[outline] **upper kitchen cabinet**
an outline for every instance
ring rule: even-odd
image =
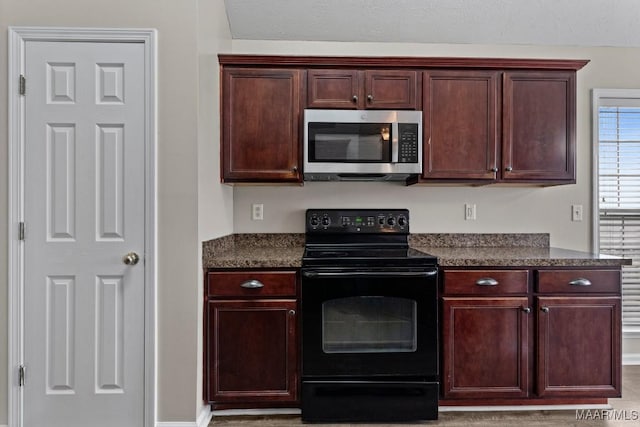
[[[419,109],[419,87],[419,81],[418,72],[411,70],[365,70],[343,69],[308,69],[307,74],[307,108],[347,109],[407,109],[412,110]]]
[[[424,72],[423,78],[424,92],[424,122],[423,178],[430,179],[477,180],[495,180],[497,171],[498,127],[498,90],[500,73],[496,71],[474,70],[433,70]]]
[[[586,61],[543,61],[531,60],[521,65],[508,63],[501,69],[427,70],[423,74],[424,118],[423,182],[440,181],[485,184],[499,182],[528,183],[542,185],[575,184],[576,70],[585,65]]]
[[[543,185],[571,184],[576,182],[576,73],[589,62],[584,60],[508,58],[283,56],[220,54],[221,74],[222,180],[227,183],[302,183],[303,109],[378,109],[423,111],[423,173],[409,183],[489,184],[500,183]]]
[[[303,71],[295,69],[227,67],[222,70],[222,117],[221,121],[222,137],[221,149],[223,182],[301,182],[302,176],[299,168],[300,150],[301,96],[301,86]]]
[[[506,181],[535,181],[555,183],[575,183],[575,162],[576,94],[575,72],[565,71],[506,71],[503,77],[503,108],[502,179]]]

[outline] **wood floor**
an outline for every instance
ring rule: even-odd
[[[640,366],[623,366],[623,397],[619,399],[608,399],[613,410],[597,410],[585,411],[563,410],[527,411],[457,412],[440,412],[438,420],[419,423],[387,424],[307,424],[311,426],[324,427],[328,426],[345,427],[363,427],[370,426],[381,427],[394,425],[403,426],[457,426],[461,427],[476,426],[496,426],[545,427],[568,426],[582,427],[599,426],[611,426],[630,427],[640,425]],[[210,426],[230,427],[234,426],[247,427],[282,427],[306,425],[301,422],[299,416],[284,416],[226,417],[215,416]]]

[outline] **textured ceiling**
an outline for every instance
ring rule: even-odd
[[[506,44],[640,47],[640,0],[225,0],[226,7],[233,39],[329,41]]]

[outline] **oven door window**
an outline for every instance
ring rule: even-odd
[[[417,323],[417,305],[416,301],[404,298],[377,296],[358,296],[335,299],[326,301],[322,304],[323,349],[324,353],[384,353],[415,352],[417,347],[416,327]]]
[[[392,155],[392,146],[390,142],[393,137],[391,133],[391,124],[387,123],[331,123],[313,122],[308,124],[309,140],[309,162],[337,162],[360,163],[387,163],[391,161]]]

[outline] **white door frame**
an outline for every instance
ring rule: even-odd
[[[157,243],[156,239],[157,185],[156,163],[157,79],[157,34],[155,29],[124,29],[37,27],[9,27],[8,112],[9,225],[8,238],[8,427],[22,427],[23,391],[19,384],[19,367],[23,362],[24,322],[23,296],[24,278],[24,241],[19,240],[19,223],[24,220],[24,157],[25,135],[25,110],[24,97],[19,94],[20,75],[25,73],[25,50],[27,41],[90,42],[130,42],[143,43],[145,47],[145,166],[145,294],[144,393],[144,427],[154,427],[156,420],[156,314]]]

